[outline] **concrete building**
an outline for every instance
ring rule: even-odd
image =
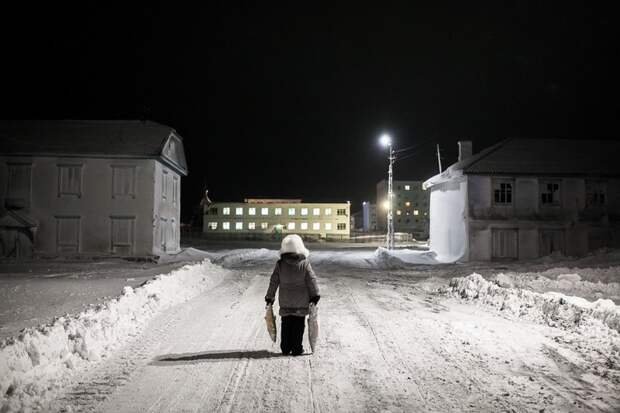
[[[187,170],[182,139],[171,127],[152,122],[132,121],[2,121],[0,127],[0,256],[7,257],[75,255],[149,257],[179,251],[179,233],[181,177],[187,175]]]
[[[578,256],[606,246],[620,247],[620,164],[616,161],[620,150],[620,142],[553,139],[507,139],[474,155],[471,142],[459,142],[459,161],[440,174],[428,179],[423,185],[431,192],[430,223],[430,248],[445,260],[481,260],[526,259],[555,254]]]
[[[305,237],[347,239],[350,235],[350,206],[349,202],[341,203],[305,203],[298,199],[245,199],[245,202],[218,202],[205,206],[204,226],[203,231],[207,236],[224,237],[254,237],[258,238],[283,235],[291,233],[295,233]]]
[[[354,222],[353,229],[363,232],[378,232],[377,219],[377,210],[376,205],[366,201],[362,202],[362,209],[352,215]]]
[[[429,193],[422,186],[423,181],[413,181],[393,180],[393,189],[394,197],[393,206],[394,228],[395,232],[399,232],[412,234],[415,239],[427,239],[429,232]],[[388,184],[387,180],[382,180],[377,185],[377,226],[379,231],[387,231],[387,210]]]

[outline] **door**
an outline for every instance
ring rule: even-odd
[[[135,217],[111,217],[111,251],[113,254],[124,255],[134,255],[134,245]]]
[[[554,254],[558,254],[565,255],[565,234],[564,230],[558,229],[545,229],[539,231],[540,235],[540,256],[546,256]]]
[[[492,229],[492,259],[518,259],[518,229]]]

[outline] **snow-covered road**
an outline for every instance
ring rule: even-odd
[[[191,300],[162,312],[153,319],[141,336],[90,371],[49,407],[53,410],[117,412],[236,411],[441,411],[613,411],[620,408],[618,385],[585,371],[567,357],[570,350],[554,339],[562,332],[550,326],[503,318],[492,310],[426,292],[407,277],[389,276],[384,272],[357,269],[319,272],[323,298],[319,304],[321,332],[317,354],[283,358],[269,339],[263,320],[264,297],[269,273],[262,267],[235,271],[217,286]]]

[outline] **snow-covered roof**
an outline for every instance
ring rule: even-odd
[[[464,174],[501,175],[571,176],[582,176],[603,177],[620,176],[620,164],[617,159],[620,152],[620,142],[611,140],[542,139],[508,138],[466,159],[451,165],[446,171],[427,180],[423,186],[426,188]]]
[[[11,121],[0,121],[0,154],[7,155],[47,156],[51,155],[62,156],[142,158],[156,158],[170,165],[184,175],[188,173],[182,146],[182,139],[173,128],[151,121],[127,120],[29,120]],[[177,142],[172,149],[179,156],[169,156],[164,147],[171,138]]]

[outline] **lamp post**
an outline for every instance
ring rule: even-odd
[[[393,165],[395,158],[391,137],[387,134],[383,134],[380,138],[381,145],[388,148],[389,155],[388,156],[389,163],[388,172],[388,190],[387,213],[387,236],[386,245],[388,250],[394,250],[394,234],[393,211]]]

